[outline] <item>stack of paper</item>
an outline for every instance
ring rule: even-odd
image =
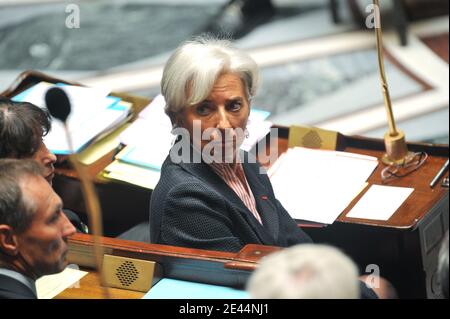
[[[106,168],[103,174],[104,177],[123,181],[151,189],[155,187],[159,179],[161,167],[164,161],[168,155],[175,138],[171,133],[172,129],[171,121],[164,111],[165,101],[163,95],[158,95],[139,115],[138,119],[133,123],[125,131],[120,134],[120,141],[127,146],[120,153],[115,156],[116,160]],[[270,114],[269,112],[260,110],[252,109],[248,122],[247,128],[249,132],[248,136],[241,147],[242,150],[248,151],[260,140],[266,136],[270,131],[271,123],[265,120]]]
[[[356,218],[382,220],[388,220],[411,194],[415,190],[412,188],[377,185],[372,185],[370,188],[347,215],[347,217]]]
[[[127,120],[131,109],[131,104],[123,101],[117,97],[108,96],[109,91],[84,87],[73,86],[62,84],[54,84],[46,82],[41,82],[26,90],[13,98],[14,101],[30,102],[42,108],[46,108],[45,99],[45,95],[48,90],[55,86],[59,87],[65,91],[71,103],[71,113],[67,119],[67,123],[72,140],[74,151],[78,152],[95,139],[110,131]],[[56,154],[71,154],[63,123],[53,118],[51,131],[44,138],[44,142],[51,151]]]
[[[127,145],[124,149],[116,155],[115,160],[108,166],[104,169],[103,176],[107,178],[118,180],[150,189],[154,188],[159,180],[161,166],[168,154],[174,137],[171,133],[171,123],[169,118],[164,111],[165,102],[162,95],[158,95],[151,103],[140,112],[138,119],[131,124],[125,131],[120,134],[119,138],[122,144]]]
[[[69,265],[65,270],[57,274],[44,276],[39,278],[36,282],[36,287],[38,299],[51,299],[53,298],[66,289],[72,287],[76,288],[80,280],[89,273],[73,268]]]
[[[374,157],[344,152],[318,150],[296,147],[281,156],[268,172],[277,198],[293,218],[322,223],[331,224],[342,212],[364,187],[366,181],[378,164],[378,160]]]

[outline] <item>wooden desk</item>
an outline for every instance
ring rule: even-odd
[[[90,272],[80,280],[79,285],[75,288],[69,288],[65,290],[53,299],[81,299],[79,298],[88,299],[104,299],[103,291],[99,283],[99,276],[97,272],[90,269],[85,270]],[[110,288],[109,291],[111,299],[141,299],[144,295],[144,293],[129,290],[113,288]]]
[[[332,244],[339,247],[356,261],[360,268],[361,273],[365,273],[366,267],[373,264],[379,266],[380,274],[390,280],[398,290],[402,298],[415,298],[436,297],[439,290],[436,284],[437,255],[440,241],[448,227],[449,202],[447,190],[438,185],[433,189],[429,188],[429,183],[448,157],[448,145],[437,145],[414,143],[408,143],[409,151],[426,152],[429,156],[427,162],[417,171],[403,178],[392,180],[388,185],[411,187],[416,189],[392,217],[387,221],[381,221],[347,218],[346,214],[364,193],[360,194],[337,219],[335,223],[324,228],[311,228],[305,229],[316,242]],[[122,183],[97,180],[96,185],[104,215],[104,227],[106,236],[115,236],[138,223],[148,220],[151,191],[135,186]],[[60,169],[54,181],[54,188],[63,199],[66,207],[82,214],[85,210],[79,183],[71,170]],[[374,156],[380,159],[385,150],[383,140],[338,134],[337,150],[352,152]],[[8,97],[14,95],[37,81],[44,79],[56,82],[62,80],[44,78],[39,74],[24,75],[20,83],[6,92]],[[279,126],[277,143],[279,154],[286,150],[289,128]],[[89,167],[91,174],[95,174],[105,167],[112,159],[112,152]],[[384,165],[380,164],[368,180],[369,184],[381,184],[381,171]],[[137,101],[142,105],[149,101],[142,100],[122,94],[123,98]],[[183,276],[185,269],[171,274]],[[128,242],[128,245],[139,247],[141,243]],[[168,247],[173,250],[177,251],[178,247]],[[206,281],[216,279],[210,276]]]
[[[415,152],[426,152],[429,156],[426,162],[420,169],[405,177],[393,180],[385,185],[411,187],[415,189],[411,196],[406,200],[389,220],[385,221],[348,218],[347,214],[368,189],[368,187],[346,208],[333,224],[323,228],[306,228],[305,231],[313,238],[314,242],[330,244],[339,247],[356,261],[362,274],[366,273],[366,267],[370,265],[378,265],[381,276],[390,280],[398,290],[400,297],[405,298],[434,298],[440,295],[436,274],[439,245],[449,225],[449,198],[448,189],[443,188],[438,184],[433,189],[429,188],[429,183],[442,166],[448,157],[448,145],[436,145],[416,143],[408,143],[409,150]],[[374,156],[380,159],[384,151],[384,142],[378,139],[374,139],[357,136],[345,136],[339,133],[338,137],[337,150]],[[280,153],[287,149],[288,128],[279,127],[279,141],[278,145]],[[381,185],[381,171],[385,166],[380,164],[368,180],[369,185]]]
[[[129,258],[154,261],[161,265],[164,277],[223,286],[228,286],[243,289],[251,272],[257,267],[258,259],[280,249],[276,247],[255,245],[247,245],[239,253],[234,253],[211,251],[128,241],[103,237],[102,242],[105,254]],[[98,273],[94,270],[93,239],[91,235],[76,234],[70,238],[68,260],[72,264],[77,264],[80,268],[89,272],[80,282],[79,288],[68,288],[57,296],[58,299],[99,298],[104,297],[98,278]],[[143,293],[120,289],[111,288],[110,293],[112,298],[129,299],[143,298]]]
[[[404,178],[390,181],[389,185],[412,187],[416,190],[388,221],[356,219],[345,217],[348,212],[364,193],[360,194],[338,218],[335,223],[324,228],[305,228],[309,235],[318,243],[326,243],[339,247],[356,261],[362,274],[366,272],[366,266],[377,265],[381,275],[393,283],[402,298],[416,298],[437,297],[439,293],[436,274],[439,244],[448,226],[448,190],[438,185],[433,189],[429,188],[429,183],[448,156],[448,146],[441,146],[409,143],[409,148],[413,151],[426,151],[429,155],[428,160],[419,170]],[[127,196],[136,197],[147,204],[141,206],[137,205],[124,210],[118,209],[116,205],[125,205],[113,199],[118,197],[105,195],[112,210],[105,212],[118,220],[124,220],[123,213],[130,211],[146,220],[148,213],[148,203],[151,192],[121,184],[111,183],[108,187],[127,192]],[[383,141],[358,137],[348,137],[340,135],[339,149],[346,151],[375,156],[380,158],[383,153]],[[280,128],[278,144],[281,151],[287,149],[287,128]],[[381,184],[381,175],[382,165],[380,165],[368,180],[370,184]],[[131,245],[138,247],[138,242]],[[71,184],[76,180],[70,179]]]

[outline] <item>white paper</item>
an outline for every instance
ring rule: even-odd
[[[378,164],[377,158],[369,156],[332,151],[318,150],[297,147],[290,150],[281,158],[281,163],[274,163],[274,168],[268,172],[277,198],[293,218],[329,224],[333,223],[334,221],[362,189],[366,181]]]
[[[103,176],[107,178],[114,179],[122,181],[149,189],[154,189],[158,182],[161,174],[159,170],[155,170],[125,163],[115,160],[109,165],[104,169]]]
[[[120,140],[122,144],[129,145],[145,145],[152,148],[152,149],[156,149],[161,146],[165,148],[170,148],[171,144],[175,137],[171,133],[171,128],[157,123],[153,123],[147,120],[142,118],[137,118],[125,131],[120,134]],[[163,139],[164,142],[168,142],[168,145],[161,144]]]
[[[110,91],[103,89],[98,89],[59,84],[54,84],[46,82],[41,82],[18,95],[14,100],[26,101],[34,104],[42,108],[46,108],[45,98],[46,92],[53,87],[59,87],[66,93],[70,101],[71,107],[71,112],[67,119],[67,123],[75,152],[80,150],[84,146],[96,137],[120,123],[124,121],[127,117],[131,106],[129,103],[121,103],[119,98],[107,96]],[[63,124],[58,120],[52,118],[52,129],[44,138],[44,142],[49,150],[57,154],[69,154],[70,150]]]
[[[152,123],[156,123],[163,126],[171,128],[171,122],[169,116],[165,113],[164,109],[166,104],[163,95],[159,94],[152,100],[150,104],[143,109],[139,114],[139,118],[146,120]]]
[[[372,185],[368,191],[364,195],[356,204],[347,215],[347,217],[364,219],[387,220],[391,217],[414,190],[413,188],[398,187],[390,186]]]
[[[36,287],[37,291],[38,299],[51,299],[53,298],[66,289],[75,286],[88,272],[78,270],[73,268],[67,267],[65,270],[57,274],[44,276],[40,278],[36,281]]]
[[[128,117],[128,110],[120,111],[113,109],[105,109],[96,117],[86,116],[84,120],[80,120],[80,122],[69,121],[68,124],[69,130],[71,134],[72,141],[75,152],[79,151],[84,146],[100,134],[123,122]],[[63,123],[59,121],[53,121],[50,133],[44,137],[44,142],[51,151],[57,154],[69,154],[70,150]]]

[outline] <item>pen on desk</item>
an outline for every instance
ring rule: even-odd
[[[448,169],[449,165],[449,159],[447,159],[447,161],[445,163],[433,179],[430,184],[430,187],[433,188],[441,177],[442,177],[447,169]]]

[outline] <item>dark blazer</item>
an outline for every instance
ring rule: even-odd
[[[247,244],[259,244],[286,247],[301,243],[311,243],[311,238],[302,231],[275,197],[269,178],[266,174],[260,174],[260,164],[244,161],[243,166],[247,180],[255,198],[258,211],[264,225],[260,224],[233,190],[205,163],[173,163],[169,155],[162,167],[160,180],[152,194],[150,206],[150,228],[151,242],[192,248],[236,252],[243,248]]]
[[[0,299],[37,299],[37,297],[32,290],[25,285],[18,281],[8,276],[2,275],[0,273]]]

